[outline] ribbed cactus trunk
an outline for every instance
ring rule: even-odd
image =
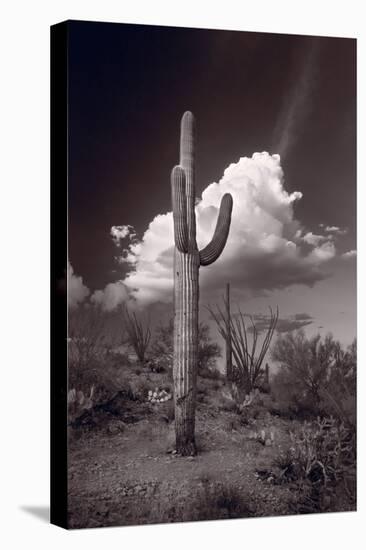
[[[174,367],[175,412],[176,450],[183,455],[192,455],[196,452],[194,435],[195,431],[195,413],[197,364],[198,360],[198,310],[199,290],[198,281],[199,259],[198,252],[187,254],[176,250],[175,257],[175,305],[174,328]]]
[[[175,412],[176,451],[183,456],[196,454],[195,433],[195,417],[196,385],[198,362],[198,314],[199,292],[199,269],[201,265],[208,265],[217,259],[225,246],[230,226],[232,203],[231,195],[227,194],[222,198],[216,229],[211,243],[199,252],[196,239],[195,198],[195,122],[192,113],[186,112],[181,120],[180,165],[175,167],[172,172],[172,197],[175,243],[174,270],[174,352],[173,365]]]

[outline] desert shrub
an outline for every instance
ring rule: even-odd
[[[209,326],[200,322],[199,329],[199,337],[198,360],[198,372],[209,372],[213,373],[213,377],[219,377],[219,374],[217,375],[216,363],[218,358],[221,357],[221,348],[216,342],[212,342],[209,330]]]
[[[122,327],[119,318],[116,314],[104,312],[101,308],[97,306],[84,305],[69,309],[68,320],[68,360],[69,366],[74,367],[80,371],[86,366],[92,362],[103,362],[106,358],[115,357],[115,350],[118,345],[122,343]]]
[[[224,511],[225,515],[229,518],[237,518],[246,517],[252,515],[247,503],[244,500],[237,489],[231,486],[227,487],[223,486],[224,487],[219,488],[214,496],[212,504],[220,511]]]
[[[172,368],[173,360],[173,336],[174,326],[173,319],[170,319],[167,325],[161,325],[156,329],[155,338],[151,347],[151,359],[155,372],[159,371],[155,369],[160,369],[164,371]]]
[[[274,415],[284,418],[288,418],[292,419],[291,408],[295,398],[296,393],[298,390],[295,383],[295,388],[291,387],[287,373],[280,369],[273,377],[271,385],[271,389],[272,403],[269,409],[269,412]]]
[[[148,392],[151,388],[151,384],[149,382],[146,378],[141,377],[130,379],[129,380],[126,386],[126,393],[130,400],[142,402],[146,400],[148,396]]]
[[[241,422],[244,424],[248,424],[252,420],[265,416],[268,412],[268,406],[264,402],[265,395],[260,392],[257,388],[246,394],[234,383],[232,383],[222,389],[221,395],[220,408],[223,410],[234,411],[241,416]]]
[[[199,371],[199,373],[200,377],[208,379],[217,381],[221,380],[223,376],[222,375],[218,369],[212,367],[210,368],[206,367],[202,367]]]
[[[351,428],[356,426],[356,380],[357,358],[357,345],[355,339],[350,346],[345,350],[341,348],[340,344],[337,342],[335,348],[335,359],[326,384],[321,391],[321,396],[324,409],[329,413],[334,415]]]
[[[160,374],[152,373],[147,376],[151,383],[156,386],[157,385],[163,389],[170,392],[171,393],[173,393],[173,378],[172,371],[171,369]]]
[[[92,387],[93,389],[92,399],[94,405],[107,401],[113,397],[117,392],[126,388],[126,378],[125,373],[121,370],[120,365],[113,356],[105,356],[103,360],[100,358],[91,358],[87,364],[69,362],[68,377],[68,384],[69,390],[73,389],[77,392],[83,392],[85,396],[90,394]]]
[[[200,479],[191,483],[186,482],[180,485],[178,493],[173,503],[169,489],[163,485],[160,491],[165,491],[166,497],[162,496],[154,500],[154,506],[147,504],[144,513],[144,524],[147,516],[149,518],[148,522],[157,523],[164,523],[180,521],[202,521],[222,519],[251,517],[255,515],[255,508],[253,502],[249,503],[247,497],[236,487],[202,475]]]
[[[167,325],[162,325],[157,328],[155,338],[151,348],[151,359],[156,372],[168,370],[172,370],[173,358],[173,342],[174,324],[172,318]],[[217,343],[212,342],[209,331],[209,326],[200,322],[199,329],[198,371],[202,376],[207,375],[208,378],[212,372],[212,377],[220,376],[216,374],[216,361],[221,355],[221,349]]]
[[[209,390],[208,385],[205,380],[199,379],[198,378],[197,385],[197,394],[200,395],[207,395]]]
[[[118,349],[111,350],[109,355],[113,358],[114,363],[122,368],[131,367],[132,365],[129,355],[125,351],[121,351],[117,348]]]
[[[77,392],[75,388],[70,389],[67,396],[68,412],[68,420],[69,424],[73,424],[76,420],[78,418],[86,412],[90,410],[94,405],[94,387],[92,384],[89,394],[85,395],[83,391],[79,390]]]
[[[294,452],[294,448],[290,448],[280,452],[273,460],[272,464],[275,468],[278,473],[276,479],[275,477],[277,483],[283,483],[296,480],[303,477],[301,474],[300,468],[295,459]]]
[[[69,389],[76,388],[74,389],[82,391],[86,394],[88,393],[93,385],[94,387],[94,401],[99,402],[105,401],[115,393],[124,389],[127,383],[127,375],[113,359],[107,359],[103,362],[97,361],[92,361],[81,370],[73,366],[69,366]]]
[[[320,482],[324,484],[337,482],[354,473],[355,463],[355,433],[333,418],[323,419],[318,418],[316,422],[310,423],[305,423],[300,431],[292,434],[292,443],[296,462],[299,466],[303,477],[306,477],[315,483]]]
[[[218,401],[218,406],[220,410],[228,412],[237,412],[237,406],[235,402],[226,398],[221,396]]]
[[[209,477],[202,476],[199,482],[199,488],[193,508],[197,511],[197,520],[231,519],[238,518],[250,517],[254,515],[254,510],[249,506],[248,501],[237,487],[233,485],[215,481],[211,481]]]
[[[262,406],[256,405],[251,405],[253,406],[246,407],[240,410],[239,411],[241,422],[243,425],[247,425],[256,420],[265,416],[266,412]]]
[[[77,417],[96,405],[107,401],[111,398],[126,385],[125,376],[121,367],[124,358],[115,352],[122,339],[122,329],[119,316],[115,314],[106,313],[98,307],[84,305],[69,310],[68,341],[68,403],[69,421],[73,422]]]
[[[218,379],[214,379],[214,381],[212,385],[212,389],[215,391],[217,391],[222,388],[222,383],[219,377]]]
[[[331,337],[328,335],[323,343],[319,334],[311,338],[307,338],[304,331],[300,330],[295,333],[291,332],[279,336],[272,350],[272,358],[276,361],[280,363],[280,368],[287,374],[287,378],[286,382],[288,387],[296,388],[296,397],[301,396],[311,400],[315,408],[320,404],[320,391],[326,382],[328,370],[332,360],[333,352],[333,343]]]
[[[356,392],[356,341],[344,351],[339,343],[329,334],[323,340],[319,334],[308,339],[303,330],[293,333],[288,333],[278,338],[272,350],[272,358],[280,364],[280,369],[272,379],[271,390],[277,404],[277,409],[291,416],[295,416],[300,419],[307,419],[314,418],[319,415],[324,416],[333,415],[345,423],[355,424]]]
[[[69,380],[68,405],[69,422],[73,422],[87,411],[91,411],[94,407],[108,402],[116,396],[119,392],[123,391],[127,393],[129,390],[129,383],[122,371],[112,363],[106,362],[103,364],[95,362],[85,367],[82,373],[75,374],[75,369],[69,368],[71,375]]]
[[[284,370],[281,370],[274,375],[271,385],[271,390],[272,402],[269,409],[271,413],[283,418],[291,419],[305,420],[315,419],[320,412],[320,401],[317,405],[312,398],[302,387],[297,381]]]
[[[273,465],[277,470],[275,477],[275,483],[297,482],[300,489],[306,489],[304,498],[309,512],[323,510],[327,502],[331,504],[331,496],[342,491],[352,509],[355,503],[356,453],[355,431],[341,423],[336,419],[331,417],[310,422],[305,422],[299,430],[291,433],[291,447],[282,452],[273,460]],[[300,501],[299,511],[304,512],[303,506],[304,502]]]
[[[145,362],[145,366],[151,370],[151,372],[159,373],[163,373],[167,371],[170,365],[169,361],[167,361],[167,358],[163,356],[157,357],[157,356],[154,358],[150,358]]]

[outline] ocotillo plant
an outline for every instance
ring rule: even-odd
[[[227,315],[226,300],[224,297],[224,310],[219,306],[207,308],[216,324],[219,332],[226,343],[230,337],[235,365],[232,372],[234,380],[247,395],[262,382],[265,375],[265,371],[262,367],[263,362],[270,345],[277,323],[279,315],[278,306],[275,312],[270,308],[270,316],[268,317],[261,345],[258,345],[258,341],[261,330],[257,326],[252,316],[243,313],[238,306],[236,314],[230,313],[229,321]],[[251,326],[247,327],[246,320],[249,320]],[[249,333],[251,333],[251,344],[249,341]]]
[[[226,287],[225,304],[226,328],[225,350],[226,352],[226,375],[228,382],[232,381],[233,377],[232,356],[232,346],[231,323],[230,298],[230,283],[227,283]]]
[[[265,368],[264,382],[267,388],[269,388],[269,367],[268,363],[266,363]]]
[[[226,243],[231,222],[232,198],[230,194],[225,194],[222,199],[216,227],[212,241],[199,252],[196,239],[195,196],[195,121],[192,112],[185,112],[181,121],[180,152],[180,165],[174,167],[171,176],[175,247],[174,266],[174,349],[173,366],[175,406],[176,451],[182,455],[192,455],[196,453],[195,436],[195,414],[196,382],[198,363],[198,313],[199,291],[199,268],[213,263],[220,255]]]
[[[134,311],[131,315],[127,307],[123,308],[123,313],[125,324],[125,328],[128,336],[127,340],[134,350],[138,360],[142,364],[145,362],[146,354],[151,338],[150,324],[149,321],[145,327],[143,323],[137,316]]]

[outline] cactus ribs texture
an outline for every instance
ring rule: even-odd
[[[180,165],[173,168],[171,178],[175,246],[174,265],[174,352],[173,365],[175,408],[176,451],[183,456],[196,454],[195,435],[195,417],[196,383],[198,363],[198,313],[199,291],[199,267],[212,264],[220,255],[226,243],[230,227],[233,200],[230,194],[225,194],[222,199],[216,227],[212,241],[199,252],[196,239],[195,196],[195,121],[192,112],[187,112],[182,116],[180,146]]]

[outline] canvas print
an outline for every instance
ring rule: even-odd
[[[67,474],[63,491],[67,528],[83,528],[333,512],[356,510],[356,40],[341,38],[71,21],[66,23],[67,119],[67,164],[64,185],[67,190],[67,260],[64,293],[67,298],[67,383],[64,415]]]

